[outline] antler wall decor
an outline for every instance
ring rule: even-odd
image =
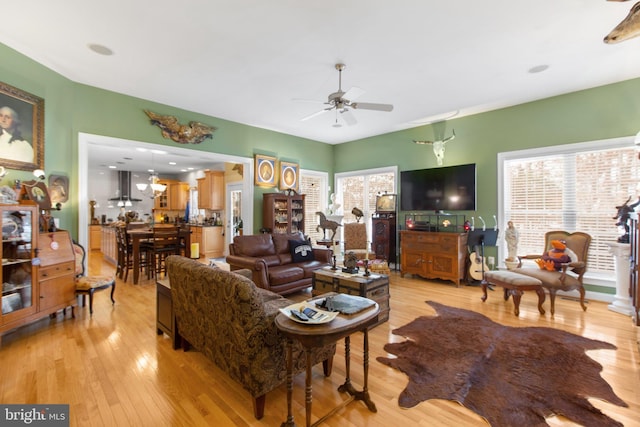
[[[433,144],[433,150],[437,160],[437,163],[440,167],[443,163],[444,156],[445,150],[445,144],[449,141],[453,140],[455,137],[455,130],[452,130],[452,136],[446,138],[442,140],[434,141],[423,141],[413,140],[414,143],[419,144]]]
[[[640,35],[640,2],[637,2],[631,9],[626,17],[603,39],[604,43],[611,44],[617,43],[636,37]],[[606,0],[609,1],[613,1],[620,2],[629,0]]]
[[[198,144],[208,138],[212,138],[212,134],[217,128],[203,124],[199,122],[192,121],[187,125],[180,124],[175,116],[160,115],[147,110],[143,110],[150,119],[151,124],[159,127],[164,138],[168,138],[180,144],[188,144],[186,143]]]

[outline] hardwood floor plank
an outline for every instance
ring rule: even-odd
[[[197,351],[172,350],[169,337],[157,335],[155,325],[155,281],[146,279],[133,286],[130,277],[128,283],[118,280],[115,294],[116,304],[112,307],[108,291],[95,293],[94,316],[89,316],[88,307],[77,307],[75,319],[67,312],[18,329],[4,336],[0,350],[0,402],[5,403],[69,403],[72,426],[278,426],[286,417],[286,390],[284,384],[268,394],[264,419],[255,420],[249,394]],[[619,350],[593,350],[588,355],[603,366],[602,376],[630,407],[625,409],[592,398],[592,404],[626,426],[638,425],[637,416],[640,411],[640,358],[637,345],[637,332],[629,317],[609,311],[606,304],[592,301],[584,313],[576,301],[557,297],[555,317],[538,314],[536,295],[524,293],[518,318],[513,313],[513,302],[503,300],[500,291],[490,292],[486,303],[480,300],[481,288],[468,286],[457,288],[449,282],[418,279],[391,272],[390,320],[370,331],[369,392],[379,411],[371,414],[361,402],[349,404],[324,423],[327,427],[408,425],[427,426],[487,426],[483,418],[454,402],[433,399],[406,410],[397,405],[398,396],[407,384],[407,377],[402,373],[376,361],[377,356],[388,356],[382,348],[386,343],[404,341],[401,337],[392,334],[392,330],[410,322],[419,316],[436,314],[425,302],[430,300],[482,313],[498,323],[509,326],[541,326],[559,329],[616,345]],[[336,388],[344,382],[344,345],[339,342],[332,376],[325,379],[320,368],[313,369],[313,420],[317,420],[346,398]],[[351,341],[351,379],[358,388],[362,383],[362,334],[355,334]],[[304,424],[304,374],[294,377],[293,414],[298,425]],[[98,253],[92,252],[89,259],[91,273],[110,273],[114,268],[102,261]],[[572,424],[560,417],[552,417],[548,424],[555,426]],[[297,300],[308,298],[309,292],[291,296]]]

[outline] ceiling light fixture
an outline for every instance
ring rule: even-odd
[[[136,186],[138,190],[149,198],[154,199],[158,197],[163,194],[166,189],[166,185],[161,184],[158,182],[159,178],[157,174],[154,169],[147,170],[151,173],[149,177],[150,185],[143,183],[137,183]],[[154,164],[154,157],[152,152],[152,167]],[[147,191],[149,186],[149,190],[151,191]]]
[[[99,44],[91,43],[92,44],[88,44],[88,48],[92,51],[98,54],[106,56],[112,56],[114,52],[109,48],[103,45]]]
[[[549,67],[549,65],[543,64],[532,67],[528,71],[528,72],[533,74],[542,72],[548,69]]]

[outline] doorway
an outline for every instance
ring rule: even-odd
[[[231,183],[226,186],[226,197],[225,204],[228,208],[226,211],[227,219],[226,217],[227,231],[226,235],[227,237],[227,247],[233,241],[233,237],[244,234],[244,222],[242,205],[243,187],[242,183],[237,182],[235,183]]]
[[[89,199],[88,179],[89,175],[89,158],[91,147],[97,145],[115,146],[125,143],[131,147],[151,149],[156,149],[160,147],[170,149],[186,157],[197,156],[210,159],[212,163],[217,162],[243,163],[245,172],[241,181],[242,195],[241,200],[242,212],[253,212],[253,190],[254,168],[253,159],[249,158],[196,150],[192,150],[180,147],[167,146],[106,136],[83,133],[78,133],[78,140],[78,216],[78,240],[83,246],[88,247]],[[253,230],[253,216],[248,216],[243,219],[245,229]]]

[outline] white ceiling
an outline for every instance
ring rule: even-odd
[[[416,0],[327,0],[320,2],[303,2],[292,0],[185,0],[181,2],[162,0],[113,0],[106,2],[88,2],[84,0],[13,0],[3,5],[0,41],[74,81],[229,120],[328,143],[335,144],[404,129],[439,119],[471,114],[628,79],[640,76],[640,37],[614,45],[603,44],[602,38],[625,17],[633,3],[598,0],[483,0],[434,1]],[[300,119],[323,108],[321,103],[301,102],[293,99],[324,101],[338,86],[337,62],[344,62],[343,90],[356,86],[366,91],[357,101],[394,104],[393,112],[354,110],[357,125],[333,127],[336,117],[332,112],[304,121]],[[99,55],[88,48],[88,44],[103,44],[115,53],[110,56]],[[545,72],[531,73],[527,71],[542,64],[550,66]],[[214,118],[209,125],[220,126]],[[189,122],[187,114],[179,120]]]

